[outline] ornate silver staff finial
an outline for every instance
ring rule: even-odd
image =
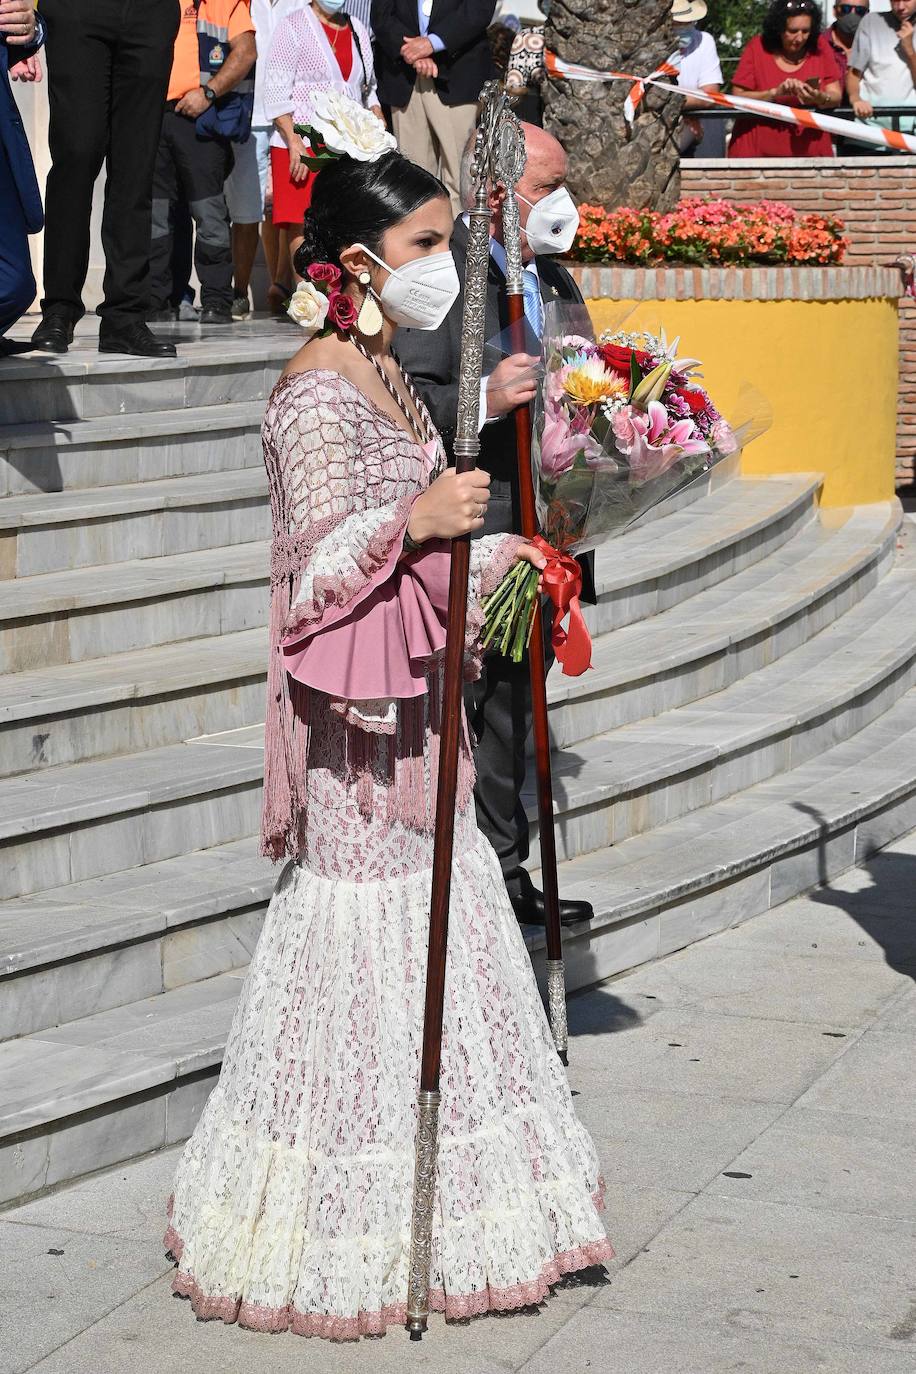
[[[503,238],[507,264],[506,280],[508,292],[517,294],[522,291],[523,273],[518,203],[514,190],[524,171],[527,159],[524,133],[518,118],[508,105],[501,114],[498,139],[497,166],[497,181],[505,187],[506,195],[502,206]]]

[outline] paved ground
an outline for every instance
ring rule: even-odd
[[[411,1345],[402,1331],[344,1348],[195,1322],[187,1305],[172,1297],[160,1239],[175,1150],[115,1169],[0,1216],[4,1300],[0,1313],[1,1374],[159,1374],[167,1367],[217,1374],[360,1371],[491,1374],[621,1369],[630,1374],[914,1374],[916,1360],[916,837],[911,834],[860,871],[740,927],[573,1000],[570,1073],[579,1109],[599,1144],[608,1180],[609,1227],[619,1255],[607,1278],[564,1287],[541,1310],[447,1326],[436,1318],[422,1344]]]

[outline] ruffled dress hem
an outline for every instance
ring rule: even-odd
[[[388,1305],[376,1312],[360,1311],[356,1316],[344,1317],[330,1314],[301,1312],[291,1305],[273,1308],[229,1296],[206,1295],[191,1274],[180,1272],[173,1278],[172,1289],[175,1295],[189,1300],[199,1321],[217,1320],[263,1333],[277,1333],[289,1330],[296,1335],[346,1341],[385,1334],[388,1325],[405,1325],[407,1313],[406,1303]],[[610,1240],[603,1239],[557,1254],[544,1265],[536,1278],[506,1287],[488,1287],[469,1294],[447,1294],[441,1289],[431,1289],[429,1300],[430,1311],[444,1313],[445,1320],[460,1320],[495,1312],[513,1311],[541,1303],[549,1294],[551,1288],[565,1276],[583,1269],[610,1262],[615,1256]],[[179,1262],[184,1249],[184,1242],[171,1224],[165,1234],[165,1248]],[[603,1185],[592,1199],[599,1212],[603,1206]]]

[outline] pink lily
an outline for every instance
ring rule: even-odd
[[[614,426],[618,449],[628,457],[631,477],[642,484],[661,475],[682,457],[707,452],[709,447],[703,440],[693,437],[696,432],[693,419],[681,419],[672,424],[664,405],[657,401],[652,401],[644,414],[635,411],[616,417]]]
[[[581,453],[588,463],[603,451],[589,433],[577,432],[575,419],[571,424],[563,407],[555,404],[548,404],[541,439],[540,465],[542,474],[547,480],[555,480],[572,468],[577,458]]]

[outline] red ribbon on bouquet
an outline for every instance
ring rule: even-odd
[[[579,676],[586,672],[592,665],[592,640],[581,611],[582,572],[578,563],[572,556],[559,552],[538,534],[531,542],[546,558],[547,564],[542,574],[542,584],[555,609],[552,632],[552,646],[564,676]],[[564,629],[561,623],[569,614],[568,628]]]

